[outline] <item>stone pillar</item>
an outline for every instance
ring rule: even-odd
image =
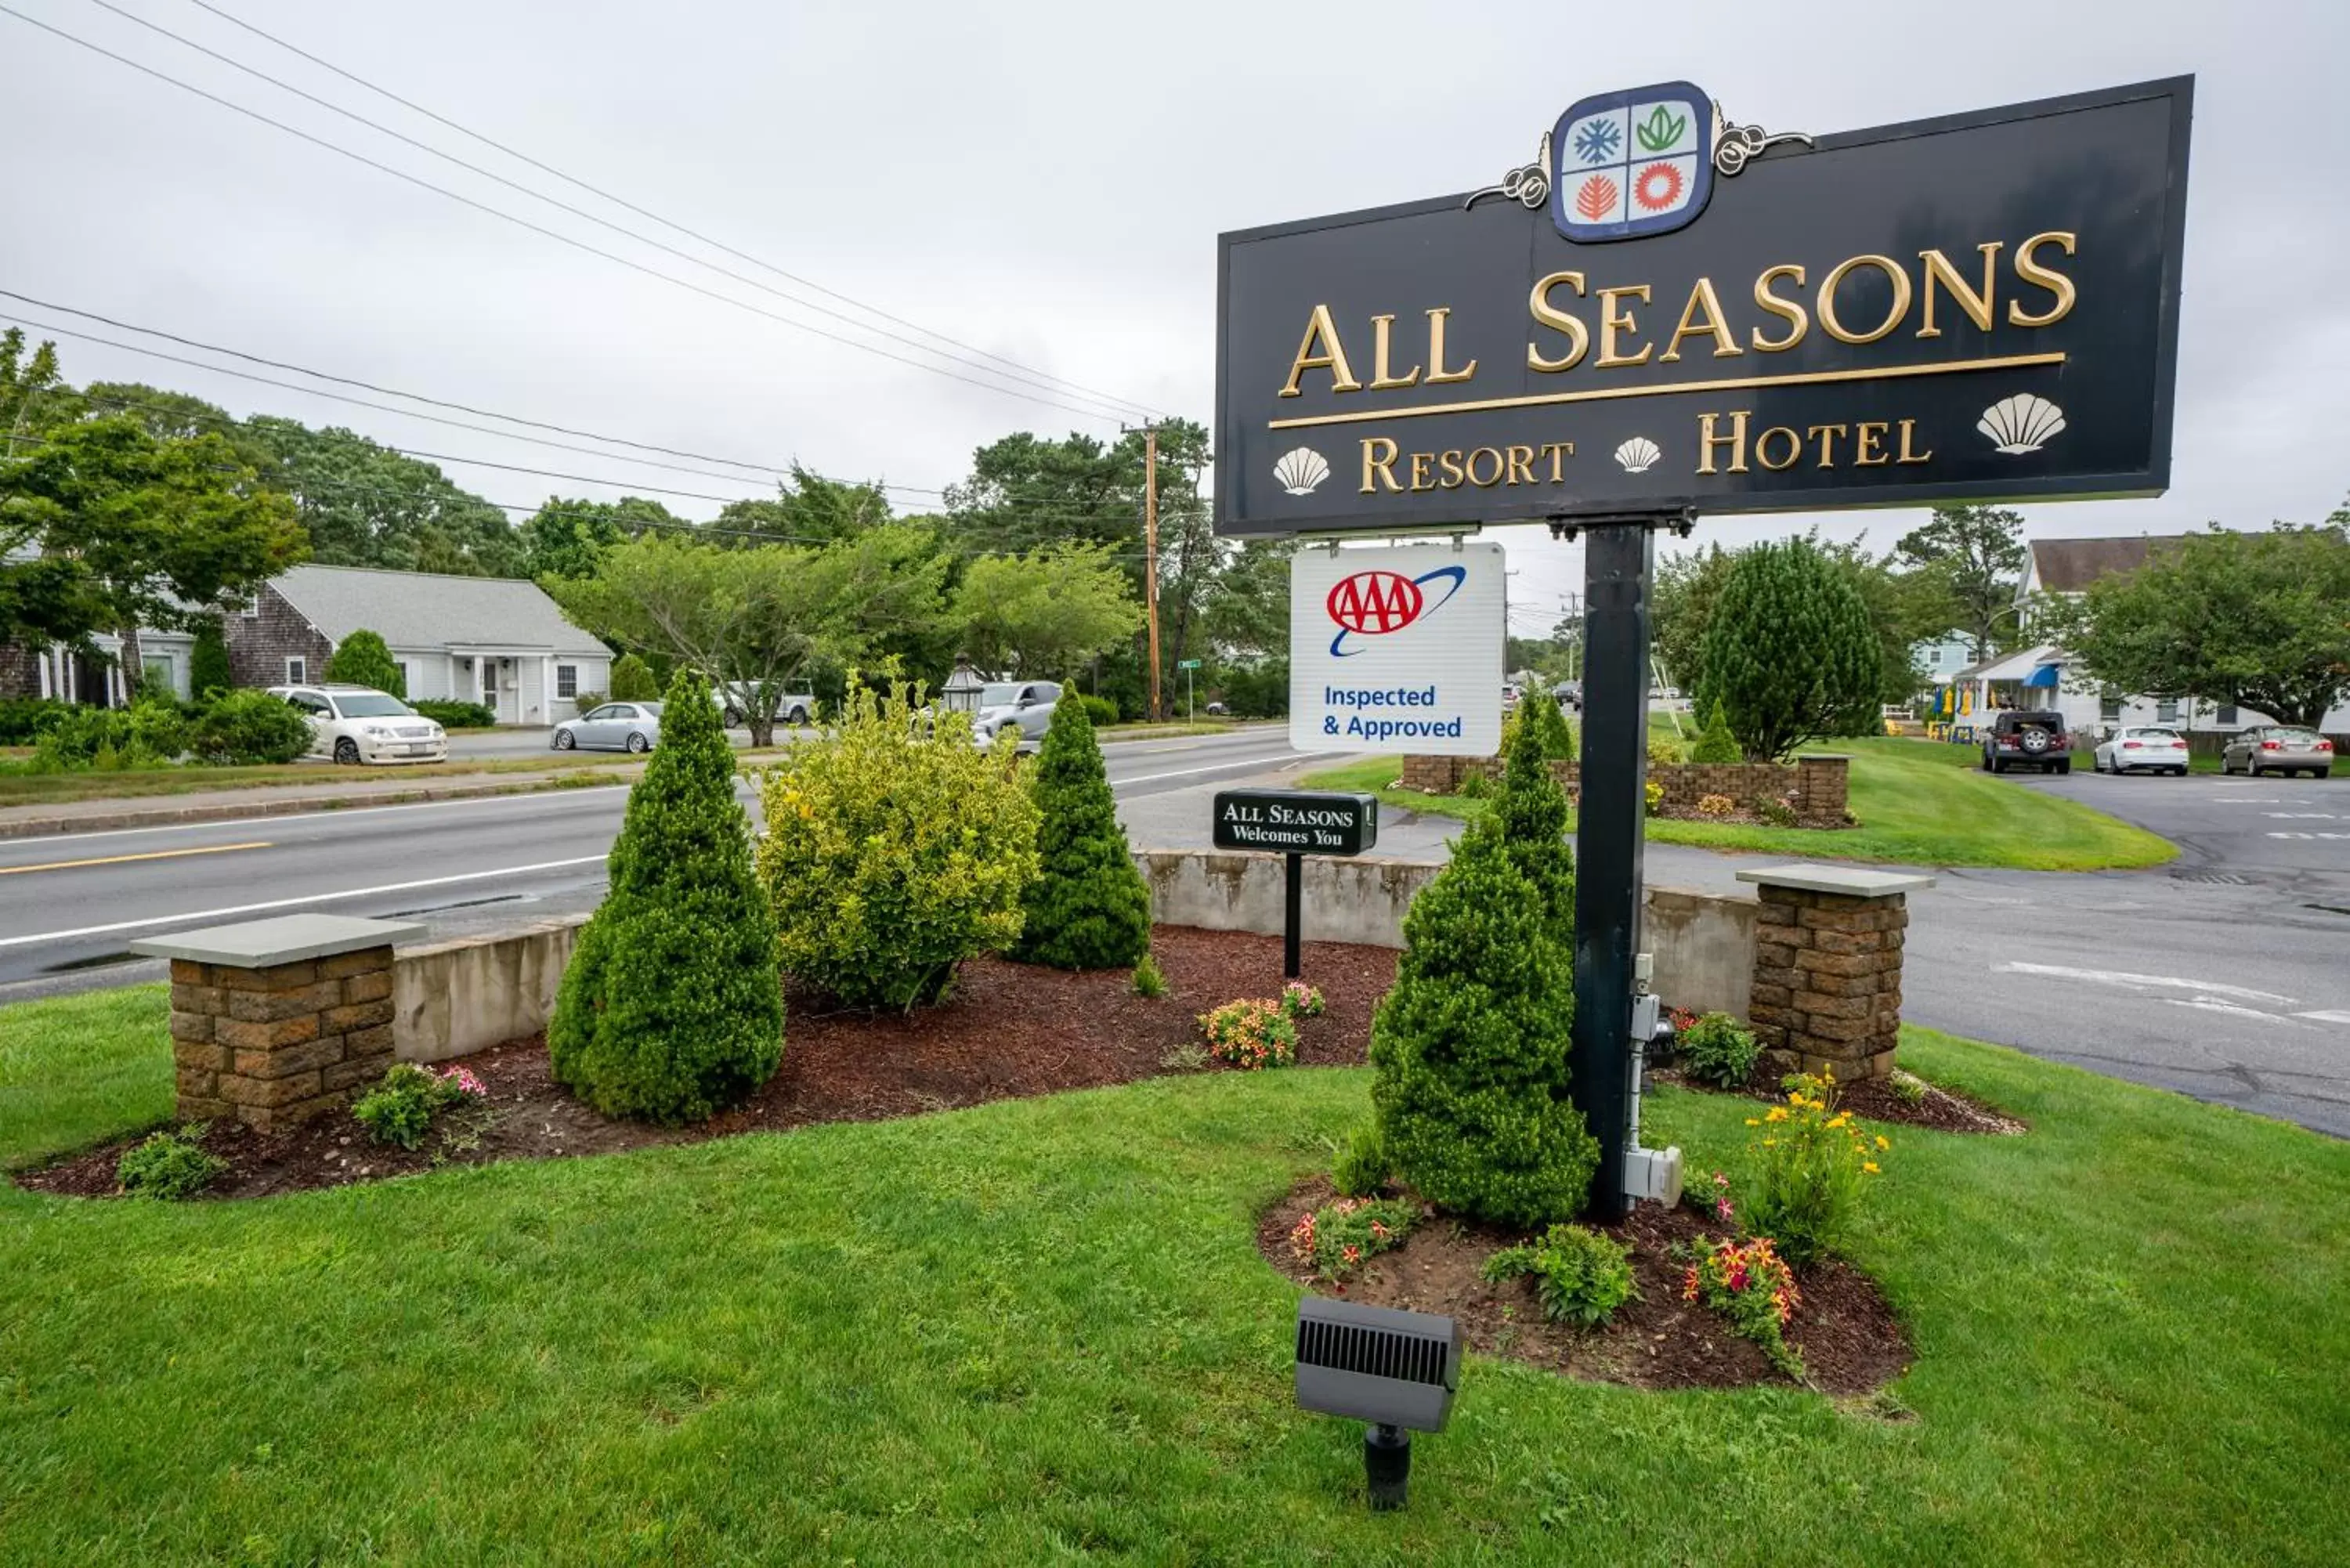
[[[1795,758],[1794,808],[1803,826],[1810,827],[1842,827],[1847,814],[1849,756],[1831,753],[1805,753]]]
[[[1888,1076],[1894,1068],[1900,1013],[1907,892],[1932,886],[1931,877],[1819,866],[1783,866],[1736,872],[1738,879],[1757,884],[1758,898],[1750,1017],[1769,1069],[1777,1074],[1830,1068],[1844,1081]]]
[[[341,1104],[382,1075],[393,1061],[393,942],[424,935],[421,925],[304,914],[132,942],[131,951],[172,960],[172,1032],[177,1075],[177,1115],[184,1120],[231,1116],[265,1132],[287,1127]]]

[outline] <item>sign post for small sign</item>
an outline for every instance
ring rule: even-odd
[[[1285,859],[1284,973],[1286,979],[1299,979],[1302,966],[1303,857],[1308,854],[1344,857],[1361,854],[1377,844],[1378,799],[1369,794],[1256,789],[1218,792],[1213,801],[1213,843],[1217,848],[1283,853]]]
[[[1489,523],[1549,522],[1554,535],[1586,535],[1586,644],[1572,1092],[1604,1150],[1592,1202],[1603,1216],[1623,1211],[1637,1133],[1629,1073],[1644,808],[1648,605],[1656,529],[1687,532],[1698,514],[2160,494],[2168,484],[2193,78],[2182,77],[1876,129],[1819,135],[1735,123],[1694,84],[1669,82],[1579,99],[1540,133],[1536,158],[1469,193],[1227,234],[1220,239],[1216,527],[1221,535],[1463,535]],[[1313,684],[1292,688],[1295,747],[1489,754],[1479,659],[1495,616],[1467,611],[1480,545],[1455,568],[1401,551],[1301,555],[1293,569],[1293,674],[1320,661]]]

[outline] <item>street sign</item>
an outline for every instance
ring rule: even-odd
[[[1474,544],[1301,551],[1292,561],[1290,739],[1295,751],[1492,756],[1500,748],[1506,618],[1504,556],[1499,544]]]
[[[1674,82],[1578,99],[1542,137],[1540,155],[1484,192],[1227,234],[1220,241],[1216,528],[1227,535],[1364,531],[1483,522],[2159,493],[2168,486],[2192,78],[1820,137],[1732,124],[1690,83]]]
[[[1198,659],[1189,659],[1179,661],[1177,668],[1183,670],[1194,670],[1202,667],[1202,661]]]
[[[1213,801],[1213,843],[1217,848],[1341,856],[1358,855],[1376,846],[1379,804],[1373,794],[1243,789],[1217,793]]]

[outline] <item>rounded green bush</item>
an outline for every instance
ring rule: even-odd
[[[1023,898],[1024,925],[1013,955],[1023,961],[1076,971],[1137,965],[1148,953],[1150,922],[1149,892],[1132,859],[1086,705],[1065,701],[1056,704],[1032,776],[1031,794],[1038,813],[1037,843],[1040,873]]]
[[[374,631],[363,628],[353,631],[334,648],[325,670],[326,680],[365,686],[405,699],[405,682],[400,663],[394,660],[383,638]]]
[[[668,691],[661,742],[630,794],[623,827],[610,855],[608,895],[580,934],[562,981],[547,1040],[556,1077],[601,1113],[671,1124],[700,1120],[743,1098],[772,1076],[784,1051],[785,1014],[775,920],[753,868],[746,815],[733,794],[734,756],[704,678],[681,670]]]
[[[1731,1090],[1746,1085],[1761,1052],[1759,1041],[1727,1012],[1711,1012],[1701,1016],[1674,1042],[1690,1076]]]
[[[215,694],[201,707],[187,733],[187,749],[198,762],[216,765],[257,765],[286,763],[305,753],[314,736],[308,720],[287,703],[261,691],[244,690]]]
[[[181,1200],[197,1195],[228,1168],[228,1163],[200,1147],[206,1124],[195,1123],[180,1129],[157,1132],[123,1154],[117,1164],[117,1182],[124,1193],[168,1200]]]
[[[624,655],[611,665],[609,674],[609,699],[618,701],[649,701],[660,697],[661,689],[650,666],[635,653]]]

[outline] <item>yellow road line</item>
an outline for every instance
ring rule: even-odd
[[[138,853],[93,858],[14,867],[0,867],[0,876],[58,870],[265,848],[272,846],[269,842],[255,842]]]

